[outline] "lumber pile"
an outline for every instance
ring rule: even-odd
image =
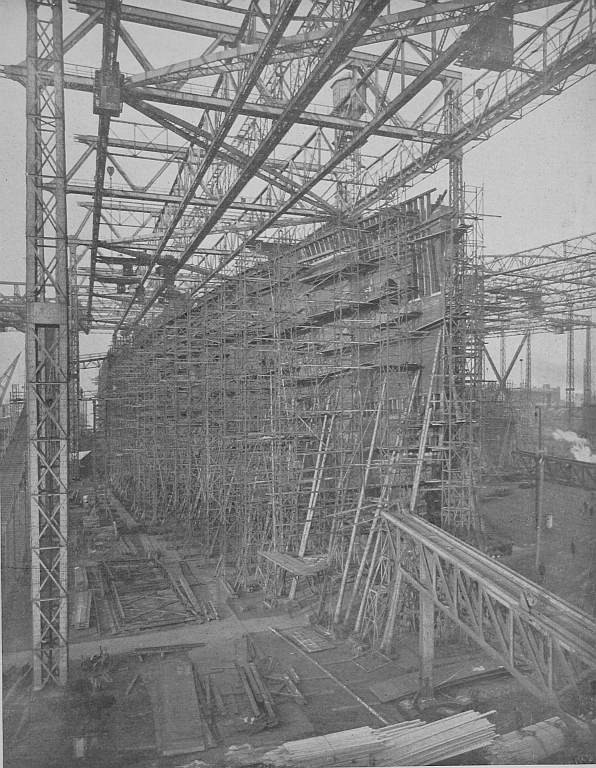
[[[366,726],[358,728],[284,743],[279,747],[266,753],[262,759],[265,764],[281,768],[285,766],[308,766],[313,768],[335,764],[344,765],[351,763],[358,765],[369,765],[373,757],[379,750],[382,744],[375,736],[375,730]]]
[[[410,732],[391,732],[391,727],[379,729],[383,735],[389,735],[389,739],[375,757],[378,765],[432,765],[469,752],[489,746],[493,741],[495,734],[495,726],[486,717],[494,712],[482,715],[473,711],[468,711],[430,723],[421,724]]]
[[[375,729],[368,726],[285,743],[263,755],[262,759],[265,764],[282,767],[301,766],[316,768],[335,764],[346,765],[432,765],[473,750],[489,746],[494,739],[495,727],[487,718],[492,712],[482,715],[472,710],[430,723],[415,720]]]

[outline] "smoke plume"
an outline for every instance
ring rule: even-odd
[[[571,453],[576,460],[589,463],[596,463],[596,454],[592,453],[591,447],[589,441],[585,438],[581,437],[575,432],[570,430],[566,431],[557,428],[552,434],[553,438],[558,441],[564,441],[569,443],[569,448]]]

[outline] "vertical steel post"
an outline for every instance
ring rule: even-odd
[[[568,426],[571,430],[573,415],[573,410],[575,402],[575,361],[574,338],[574,311],[572,303],[568,310],[567,341],[567,357],[566,380],[566,402]]]
[[[67,547],[68,481],[68,296],[63,69],[61,0],[27,0],[26,163],[26,393],[28,428],[28,491],[31,526],[33,649],[33,686],[38,690],[50,682],[66,684],[68,664]]]
[[[526,359],[525,382],[525,387],[527,391],[529,397],[531,397],[532,383],[532,336],[530,331],[528,330],[527,334],[526,343]]]
[[[76,249],[73,247],[69,249],[71,258],[68,270],[69,282],[69,387],[69,475],[72,481],[80,477],[79,455],[80,409],[82,401],[80,383],[79,358],[79,334],[78,291]]]
[[[544,477],[544,456],[543,439],[542,416],[542,406],[536,406],[536,415],[538,423],[538,441],[536,457],[536,484],[535,507],[536,543],[536,555],[535,564],[537,572],[540,574],[540,568],[542,561],[542,540],[543,518],[543,499]]]
[[[592,402],[592,363],[591,340],[591,324],[586,325],[584,370],[583,395],[583,403],[584,407],[589,407]]]

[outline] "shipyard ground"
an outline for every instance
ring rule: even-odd
[[[71,571],[100,553],[150,548],[166,562],[181,563],[199,607],[216,609],[178,624],[155,628],[114,627],[101,600],[95,602],[88,627],[74,628],[78,617],[72,616],[69,687],[66,691],[48,690],[33,695],[28,670],[30,634],[27,587],[23,581],[4,613],[4,765],[9,766],[165,766],[233,764],[229,747],[247,745],[237,753],[243,758],[289,740],[366,725],[377,726],[418,717],[431,720],[471,707],[481,712],[495,711],[491,718],[500,734],[541,721],[555,713],[527,693],[510,677],[493,671],[496,663],[461,636],[436,644],[435,685],[443,683],[431,707],[417,699],[418,665],[416,633],[404,635],[392,657],[364,648],[350,638],[341,639],[309,621],[313,604],[270,605],[259,591],[231,596],[217,558],[205,559],[198,543],[170,526],[167,532],[140,533],[128,530],[110,540],[81,532],[86,509],[73,505],[72,531],[78,531],[78,552],[71,560]],[[548,483],[546,498],[547,512],[555,517],[544,538],[547,586],[588,612],[594,611],[595,517],[590,512],[591,495],[576,488]],[[156,703],[150,686],[175,659],[192,662],[198,682],[202,729],[197,753],[164,755],[163,743],[178,736],[158,733]],[[512,482],[483,488],[482,503],[490,513],[491,531],[501,539],[515,542],[511,555],[502,560],[532,577],[535,558],[533,490]],[[254,719],[238,668],[256,662],[271,692],[277,720],[274,728]],[[554,762],[593,762],[585,744],[568,742],[564,751],[548,758]],[[89,660],[102,650],[110,657],[91,672]],[[458,762],[483,763],[483,754],[471,753]],[[291,671],[296,686],[284,685],[284,676]]]

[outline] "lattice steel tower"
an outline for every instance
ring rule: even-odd
[[[33,621],[33,685],[38,690],[50,682],[66,683],[68,663],[67,548],[68,462],[68,297],[62,24],[61,0],[27,0],[26,123],[26,278],[27,289],[26,358],[28,436],[28,490],[30,507],[32,568],[31,578]]]

